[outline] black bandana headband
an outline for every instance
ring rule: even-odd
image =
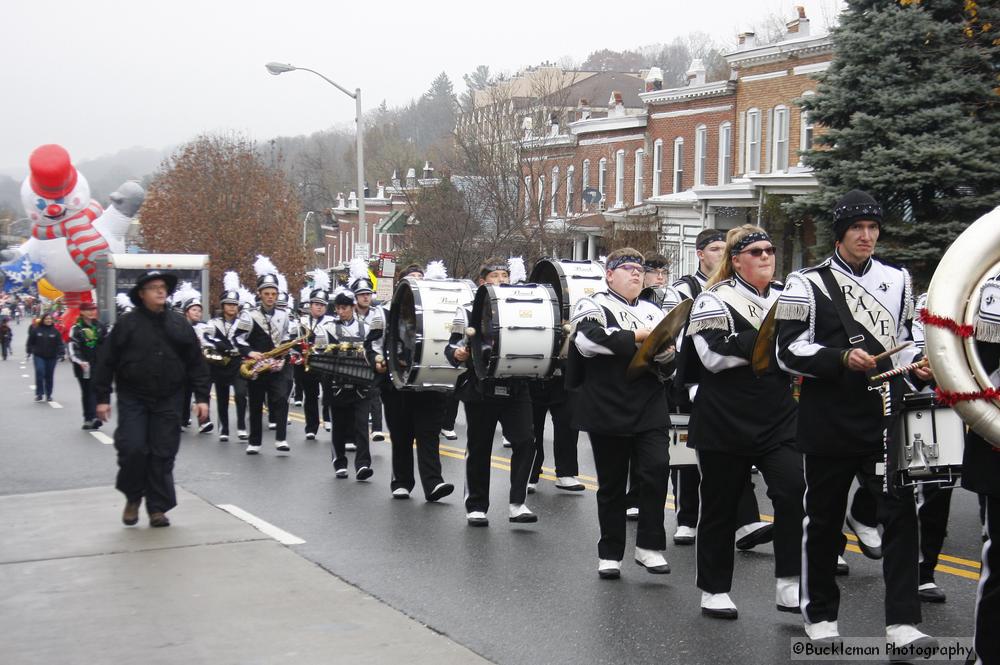
[[[644,263],[642,256],[628,255],[624,255],[608,261],[606,268],[609,272],[621,266],[628,263],[636,264],[643,267]]]
[[[509,268],[508,264],[504,263],[497,263],[495,264],[490,264],[484,265],[480,272],[481,277],[484,278],[492,272],[496,271],[500,271],[509,272]]]
[[[650,271],[664,269],[669,265],[666,262],[658,260],[650,260],[644,262],[643,266],[646,271]]]
[[[725,233],[720,231],[716,234],[711,235],[705,238],[699,243],[695,246],[697,250],[703,250],[710,244],[720,241],[725,241],[726,237]]]
[[[745,236],[737,242],[731,250],[731,256],[735,256],[739,254],[750,245],[756,242],[763,241],[769,241],[771,240],[769,236],[766,232],[754,232]]]

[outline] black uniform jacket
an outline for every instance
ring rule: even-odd
[[[100,348],[97,364],[92,374],[94,389],[98,403],[109,403],[113,381],[118,392],[145,399],[161,399],[178,395],[188,383],[198,403],[209,403],[210,379],[209,370],[201,351],[201,343],[191,325],[183,315],[169,309],[155,314],[141,305],[119,318],[106,341]]]

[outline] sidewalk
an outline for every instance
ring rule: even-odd
[[[102,488],[0,496],[0,526],[0,661],[5,665],[203,663],[263,664],[394,663],[420,664],[487,663],[483,658],[337,578],[246,523],[178,487],[178,507],[170,513],[174,526],[151,530],[143,513],[138,527],[125,527],[119,522],[124,499],[113,488]]]

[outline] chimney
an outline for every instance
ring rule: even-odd
[[[737,51],[741,51],[753,49],[757,46],[756,37],[754,32],[746,32],[738,34],[738,46]]]
[[[560,127],[558,116],[557,112],[553,112],[549,114],[549,136],[554,137],[559,135]]]
[[[385,191],[385,187],[383,181],[377,181],[377,199],[386,199]]]
[[[797,17],[786,23],[787,32],[788,38],[803,37],[809,36],[810,32],[809,27],[810,23],[803,6],[796,6]]]
[[[338,192],[337,197],[337,201],[336,208],[341,209],[345,209],[345,204],[344,195],[342,192]]]
[[[687,76],[688,86],[698,86],[706,84],[706,69],[701,59],[694,59],[686,75]]]
[[[423,179],[428,180],[434,178],[434,170],[429,161],[425,161],[425,164],[423,168]]]
[[[529,140],[533,138],[533,119],[529,116],[525,116],[522,121],[522,128],[523,132],[524,140]]]
[[[663,76],[661,68],[657,67],[652,67],[647,74],[645,78],[645,92],[649,92],[661,90],[663,86]]]
[[[626,116],[622,93],[618,91],[612,91],[608,103],[609,110],[608,117],[622,117]]]
[[[585,98],[580,98],[578,105],[579,120],[585,120],[589,119],[591,115],[591,111],[589,103],[589,100]]]
[[[416,179],[416,173],[414,168],[409,168],[406,175],[406,187],[416,187],[417,184]]]
[[[348,208],[354,209],[358,209],[358,203],[356,193],[355,191],[351,191],[348,198]]]
[[[398,176],[397,170],[394,169],[391,178],[391,186],[394,188],[400,188],[401,184],[400,180]]]
[[[369,185],[367,181],[365,181],[364,184],[364,190],[363,195],[365,199],[371,198],[370,197],[370,190]]]

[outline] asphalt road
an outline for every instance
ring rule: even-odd
[[[506,521],[508,478],[498,432],[492,481],[491,527],[485,529],[467,528],[462,504],[464,425],[460,414],[459,441],[442,441],[444,475],[458,490],[439,504],[425,503],[419,487],[410,501],[391,500],[389,443],[372,443],[375,477],[368,483],[334,479],[328,436],[305,442],[300,409],[293,409],[289,456],[278,456],[267,433],[261,456],[246,456],[239,442],[220,443],[216,435],[185,434],[175,473],[177,484],[215,504],[232,504],[306,541],[291,549],[367,592],[497,663],[671,663],[788,662],[790,638],[803,636],[800,617],[775,611],[772,546],[737,555],[733,598],[740,610],[740,620],[729,623],[700,616],[700,593],[694,584],[694,548],[669,545],[670,576],[653,576],[632,563],[628,551],[621,581],[602,581],[596,574],[598,532],[593,461],[586,436],[581,437],[579,455],[587,492],[571,493],[556,491],[550,477],[528,501],[541,520],[535,525],[513,526]],[[15,358],[0,364],[0,495],[112,485],[115,471],[114,448],[80,429],[79,393],[68,362],[58,365],[53,404],[32,402],[34,375],[30,362],[23,362],[24,324],[15,330]],[[949,594],[946,605],[924,605],[924,631],[937,636],[970,636],[981,543],[975,496],[956,490],[938,583]],[[852,545],[847,557],[852,573],[842,581],[841,633],[849,637],[881,637],[883,630],[881,563],[865,559]],[[762,512],[771,514],[762,481],[756,482]],[[668,511],[667,532],[673,532],[673,515]]]

